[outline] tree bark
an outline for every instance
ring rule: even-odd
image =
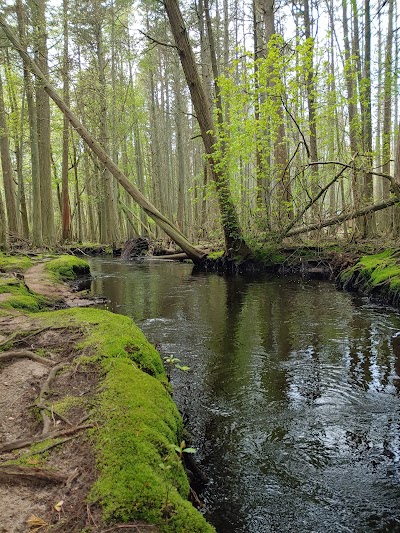
[[[218,160],[215,151],[216,137],[214,124],[204,89],[197,68],[193,51],[189,39],[188,33],[178,4],[176,0],[165,0],[164,3],[183,69],[190,92],[193,105],[199,125],[206,153],[209,157],[212,171],[212,176],[215,181],[227,254],[232,255],[248,256],[250,251],[243,238],[235,205],[230,192],[228,176],[221,167],[222,162]]]
[[[42,227],[41,204],[39,162],[38,142],[37,129],[37,115],[33,84],[29,70],[28,70],[24,62],[24,82],[27,101],[29,123],[30,143],[31,164],[32,186],[32,210],[34,214],[32,217],[32,241],[34,246],[40,246],[42,243]],[[25,13],[21,0],[16,0],[16,11],[18,22],[18,28],[21,45],[25,52],[27,48],[26,37]]]
[[[51,159],[50,126],[50,105],[49,98],[43,86],[41,81],[37,80],[36,86],[37,104],[37,131],[40,177],[40,195],[41,209],[42,237],[46,244],[55,244],[53,199],[52,194]],[[35,56],[38,66],[45,76],[48,76],[48,61],[47,38],[45,11],[45,0],[36,0],[32,2],[33,8],[35,28]]]
[[[65,241],[70,238],[71,224],[71,219],[69,195],[69,130],[70,126],[67,118],[64,114],[62,149],[62,239]],[[63,82],[63,98],[68,107],[70,103],[69,78],[69,48],[68,43],[69,35],[68,18],[69,0],[63,0],[63,23],[64,33],[63,37],[64,41],[63,46],[63,70],[62,74]]]
[[[10,153],[8,130],[5,113],[2,79],[0,75],[0,149],[2,169],[6,208],[8,224],[8,230],[13,240],[18,237],[18,225],[15,188],[12,164]]]

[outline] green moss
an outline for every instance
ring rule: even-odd
[[[45,319],[56,324],[61,320],[89,328],[84,340],[77,345],[78,349],[86,350],[88,347],[93,355],[81,358],[82,362],[93,362],[104,358],[111,359],[121,357],[128,358],[135,362],[140,369],[167,384],[165,372],[161,359],[157,351],[147,340],[143,333],[133,322],[130,318],[114,314],[110,312],[96,309],[74,309],[62,310],[52,314]]]
[[[32,266],[32,261],[29,257],[23,256],[14,256],[8,255],[4,253],[0,253],[0,271],[4,272],[15,271],[19,271],[23,272]]]
[[[208,253],[207,257],[212,260],[216,260],[220,258],[224,255],[224,251],[222,249],[221,251],[217,251]]]
[[[183,423],[178,411],[168,391],[169,386],[159,354],[133,322],[127,317],[96,309],[69,309],[36,315],[48,325],[63,323],[80,327],[81,331],[86,331],[84,340],[77,346],[85,355],[78,360],[99,364],[104,376],[99,394],[94,404],[94,418],[98,420],[98,425],[91,433],[96,454],[99,476],[90,493],[90,499],[99,503],[102,507],[105,519],[126,521],[140,519],[159,526],[160,531],[175,533],[199,533],[215,531],[187,500],[189,487],[183,467],[174,449],[182,437]]]
[[[190,490],[181,464],[174,450],[182,434],[182,421],[175,405],[166,389],[167,381],[159,353],[149,343],[136,325],[126,317],[95,309],[73,309],[57,311],[49,316],[41,315],[49,321],[79,324],[82,330],[87,326],[87,334],[79,346],[83,350],[89,350],[94,356],[86,356],[86,360],[101,361],[105,377],[96,407],[97,417],[101,422],[100,428],[93,432],[99,471],[99,477],[91,492],[91,499],[99,502],[102,506],[105,519],[129,520],[140,519],[160,525],[162,531],[181,532],[214,531],[186,499]]]
[[[41,296],[29,292],[25,284],[16,278],[0,278],[0,294],[6,293],[10,295],[7,299],[0,303],[1,308],[13,308],[30,312],[36,312],[46,305],[46,300]]]
[[[388,249],[378,254],[363,256],[354,266],[341,273],[340,278],[340,284],[356,288],[368,293],[380,291],[386,300],[393,301],[398,297],[400,286],[400,263],[399,250]]]
[[[47,439],[39,443],[32,444],[26,452],[22,455],[16,459],[13,459],[3,463],[3,464],[8,465],[19,465],[29,467],[29,466],[34,467],[42,466],[45,464],[51,450],[47,450],[45,449],[54,444],[62,441],[62,437],[57,439]]]
[[[183,429],[182,421],[178,411],[164,387],[154,378],[140,371],[129,359],[106,360],[107,376],[103,383],[104,391],[100,397],[98,409],[103,421],[101,429],[96,432],[95,438],[100,475],[91,492],[91,499],[101,503],[105,519],[113,519],[125,521],[140,519],[160,526],[161,531],[199,533],[213,530],[187,500],[189,493],[189,485],[182,465],[174,449]]]
[[[70,410],[76,407],[84,406],[87,402],[87,400],[80,396],[67,396],[54,403],[53,406],[54,411],[62,415],[66,414]]]
[[[51,275],[55,281],[69,280],[73,280],[79,275],[85,275],[90,273],[90,269],[88,263],[84,260],[72,255],[64,255],[45,263],[45,269],[52,274]]]
[[[12,296],[2,303],[3,308],[12,308],[30,312],[37,312],[40,308],[38,300],[34,296],[24,295],[18,296]]]

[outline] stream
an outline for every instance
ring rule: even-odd
[[[157,261],[128,262],[93,257],[89,261],[93,276],[91,292],[109,299],[106,309],[132,317],[163,356],[171,354],[191,368],[190,372],[172,371],[175,401],[187,420],[198,463],[209,481],[200,496],[204,500],[206,517],[220,533],[303,532],[400,532],[400,314],[392,309],[370,303],[365,297],[337,291],[332,283],[258,274],[227,277],[213,273],[194,273],[191,265]]]

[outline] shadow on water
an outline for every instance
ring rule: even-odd
[[[209,519],[220,533],[275,531],[279,532],[400,531],[400,317],[396,312],[369,304],[366,299],[338,292],[329,283],[276,278],[265,275],[226,277],[215,274],[194,274],[190,266],[167,263],[127,263],[95,258],[90,263],[95,276],[91,292],[107,296],[113,311],[131,316],[163,354],[172,354],[191,367],[191,373],[173,372],[173,382],[176,402],[189,419],[189,428],[201,467],[210,480],[203,493]]]

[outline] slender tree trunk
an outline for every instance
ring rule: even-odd
[[[364,111],[363,116],[363,135],[365,146],[366,165],[364,191],[364,200],[367,204],[372,203],[374,198],[373,183],[373,177],[371,173],[373,162],[372,153],[373,155],[372,142],[372,107],[371,84],[371,28],[370,5],[370,0],[365,0],[365,33],[364,56],[363,96],[361,99],[362,106]],[[376,234],[376,225],[374,212],[366,213],[365,220],[364,236],[370,236]]]
[[[8,224],[8,230],[12,239],[15,240],[18,236],[18,226],[16,198],[14,179],[13,171],[10,152],[8,129],[5,112],[2,79],[0,75],[0,150],[2,169],[4,190]]]
[[[23,167],[24,153],[24,133],[25,111],[25,92],[24,90],[21,108],[21,118],[20,120],[21,126],[19,134],[19,138],[16,137],[15,141],[16,151],[16,157],[18,181],[18,189],[17,202],[20,207],[21,217],[21,227],[23,239],[29,240],[29,228],[27,208],[26,199]],[[18,135],[17,131],[16,136]]]
[[[45,243],[51,245],[55,243],[54,216],[52,190],[51,163],[50,128],[50,103],[42,82],[37,78],[36,89],[37,113],[37,132],[39,160],[40,182],[41,217],[42,227],[42,237]],[[46,0],[36,0],[32,2],[33,8],[35,28],[35,56],[38,66],[47,78],[49,72],[48,67],[47,32],[46,25],[45,12]]]
[[[178,188],[177,201],[177,224],[180,229],[186,231],[187,229],[185,222],[185,214],[184,210],[185,204],[185,159],[183,143],[183,100],[181,92],[179,65],[176,60],[174,62],[174,81],[175,103],[176,142]]]
[[[40,246],[42,243],[42,228],[40,182],[38,142],[37,127],[37,116],[33,83],[29,71],[24,62],[24,83],[27,102],[29,123],[31,164],[32,188],[32,207],[31,211],[32,227],[32,241],[34,246]],[[21,0],[16,0],[16,9],[19,33],[22,48],[26,53],[26,37],[25,12]]]
[[[393,0],[389,0],[388,23],[385,57],[384,80],[383,122],[382,137],[382,158],[383,164],[382,171],[387,174],[391,174],[391,163],[390,165],[391,153],[392,113],[392,75],[393,59],[392,55],[393,35]],[[392,210],[385,211],[385,230],[390,229],[391,223]],[[390,193],[388,180],[384,180],[383,189],[383,200],[389,198]]]
[[[70,238],[71,224],[70,204],[69,195],[69,130],[70,126],[67,118],[64,114],[63,130],[62,153],[62,239],[65,241]],[[69,35],[68,14],[69,6],[69,0],[63,0],[63,23],[64,33],[63,37],[64,41],[63,50],[63,70],[62,74],[63,80],[63,97],[67,106],[70,106],[69,76],[69,47],[68,43]]]
[[[318,161],[317,136],[316,113],[316,91],[315,82],[314,59],[314,39],[311,35],[311,29],[310,8],[308,0],[304,0],[304,15],[305,35],[307,40],[311,43],[306,73],[306,85],[307,95],[308,117],[310,136],[310,153],[311,161]],[[319,177],[318,166],[312,166],[311,189],[314,196],[318,189],[318,181]],[[318,213],[315,210],[315,215]]]
[[[111,174],[107,168],[103,169],[104,196],[102,204],[102,213],[101,238],[102,242],[115,244],[119,241],[120,236],[116,203]],[[109,153],[110,147],[110,136],[108,124],[108,110],[106,94],[107,90],[107,84],[105,75],[106,63],[104,54],[103,37],[102,22],[98,22],[96,29],[96,50],[98,65],[98,71],[100,90],[100,104],[101,108],[100,117],[100,139],[105,151]]]

